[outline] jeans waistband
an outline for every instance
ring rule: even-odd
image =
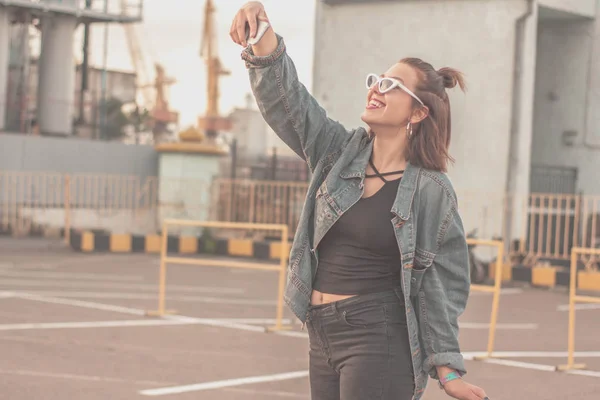
[[[309,316],[319,316],[324,317],[336,314],[360,305],[371,302],[376,303],[384,303],[392,301],[404,304],[404,299],[401,287],[396,288],[380,292],[358,295],[338,301],[319,305],[310,305],[308,310]]]

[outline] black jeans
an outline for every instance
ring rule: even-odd
[[[314,306],[310,306],[307,324],[310,346],[310,370],[311,400],[411,400],[414,392],[414,379],[404,304],[401,288],[385,292],[361,295],[332,303]]]

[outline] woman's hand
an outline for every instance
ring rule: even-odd
[[[490,400],[483,389],[468,383],[461,379],[456,379],[446,383],[444,386],[444,391],[451,397],[460,400]]]
[[[251,1],[242,6],[241,8],[234,17],[230,30],[230,36],[234,42],[245,47],[247,46],[246,39],[246,24],[248,24],[250,29],[250,37],[255,37],[257,30],[257,26],[258,20],[268,21],[268,19],[263,4],[257,1]]]

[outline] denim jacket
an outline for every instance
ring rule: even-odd
[[[317,246],[326,233],[339,218],[362,197],[366,166],[371,155],[373,144],[364,127],[348,131],[339,123],[328,118],[325,112],[298,79],[294,64],[287,54],[283,39],[278,35],[279,47],[269,56],[254,56],[250,46],[241,53],[249,71],[251,86],[261,112],[268,124],[288,146],[308,163],[312,176],[290,253],[285,299],[286,303],[301,321],[305,322],[318,262]],[[458,341],[458,318],[465,309],[470,287],[467,246],[463,225],[457,210],[457,198],[450,181],[445,174],[408,164],[400,184],[392,209],[391,221],[400,251],[402,269],[400,285],[403,289],[415,381],[414,400],[420,399],[425,389],[428,375],[438,380],[436,366],[449,366],[462,374],[466,373]]]

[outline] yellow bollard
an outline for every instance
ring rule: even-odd
[[[155,316],[162,317],[168,314],[173,314],[177,311],[173,310],[166,310],[165,308],[166,298],[165,300],[166,292],[166,267],[167,255],[168,233],[168,224],[164,222],[161,237],[160,269],[159,272],[159,286],[158,307],[158,311],[150,311],[146,312],[146,316]]]
[[[578,255],[600,255],[600,249],[573,247],[571,251],[570,280],[569,309],[568,336],[568,360],[566,365],[560,365],[556,367],[556,370],[561,371],[567,371],[575,369],[586,369],[586,364],[575,364],[574,354],[575,352],[575,326],[576,322],[575,315],[576,310],[575,307],[577,302],[588,303],[593,303],[600,304],[600,297],[588,296],[577,296],[577,276],[578,278],[577,263]]]
[[[488,337],[487,353],[483,356],[478,356],[473,359],[478,360],[482,360],[492,358],[495,342],[496,329],[499,311],[499,307],[502,284],[503,272],[504,250],[504,245],[503,241],[493,240],[467,239],[467,244],[497,247],[497,256],[494,280],[494,286],[482,285],[471,285],[471,290],[489,293],[493,294],[492,310],[490,318],[490,325]]]
[[[71,228],[70,207],[71,200],[70,187],[70,176],[66,174],[65,178],[64,197],[64,211],[65,215],[64,226],[64,239],[66,245],[70,245],[70,232]]]

